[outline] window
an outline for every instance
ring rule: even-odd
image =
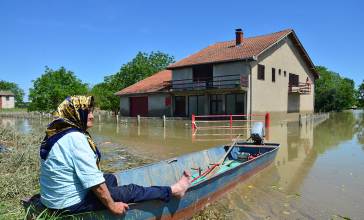
[[[265,66],[260,64],[258,64],[258,80],[264,80],[265,78]]]
[[[281,75],[281,69],[279,69],[278,74]]]
[[[223,95],[210,95],[210,113],[213,114],[223,114],[222,103]]]
[[[240,93],[238,94],[227,94],[225,100],[225,104],[226,114],[244,114],[244,103],[245,98],[244,94]]]
[[[194,82],[201,81],[212,81],[213,75],[213,65],[209,64],[205,64],[207,65],[198,65],[193,67],[192,70],[193,76],[193,80]]]
[[[184,117],[186,116],[186,112],[185,108],[186,100],[185,96],[175,96],[174,98],[175,102],[174,107],[174,116],[180,117]]]
[[[205,110],[204,112],[205,106],[205,96],[201,95],[202,96],[188,96],[189,115],[195,114],[196,115],[201,115],[205,114]]]
[[[284,77],[286,77],[286,71],[284,71]]]
[[[275,68],[272,68],[272,82],[275,82]]]
[[[294,73],[289,73],[289,85],[292,86],[297,86],[295,87],[299,86],[299,75],[293,74]]]
[[[10,100],[10,96],[6,96],[6,101],[9,101]]]

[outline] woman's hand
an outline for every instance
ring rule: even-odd
[[[122,202],[114,202],[114,201],[111,196],[106,184],[104,183],[97,185],[92,187],[92,190],[94,193],[98,198],[110,211],[111,212],[116,215],[121,215],[126,212],[127,209],[129,208],[128,205]]]
[[[121,215],[125,213],[129,207],[126,203],[120,202],[114,202],[113,205],[110,206],[109,209],[113,214],[117,215]]]

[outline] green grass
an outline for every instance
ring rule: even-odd
[[[5,108],[1,108],[0,111],[1,112],[26,112],[28,111],[27,108],[8,108],[10,109]]]

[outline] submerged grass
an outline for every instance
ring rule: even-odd
[[[0,127],[0,145],[5,146],[7,149],[0,154],[0,219],[24,219],[25,212],[20,202],[23,198],[28,197],[35,193],[39,192],[39,185],[38,181],[39,177],[39,170],[38,147],[42,138],[42,134],[29,134],[25,135],[19,133],[13,129],[9,128],[4,128]]]

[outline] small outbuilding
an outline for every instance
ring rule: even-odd
[[[171,103],[172,105],[171,94],[169,93],[170,85],[169,81],[172,79],[171,73],[172,75],[172,70],[163,70],[122,90],[114,94],[120,97],[120,114],[124,116],[130,116],[134,117],[138,115],[145,117],[155,117],[164,115],[167,116],[171,116],[172,112]]]
[[[10,91],[1,91],[0,89],[0,109],[5,109],[14,108],[15,106],[15,95]]]

